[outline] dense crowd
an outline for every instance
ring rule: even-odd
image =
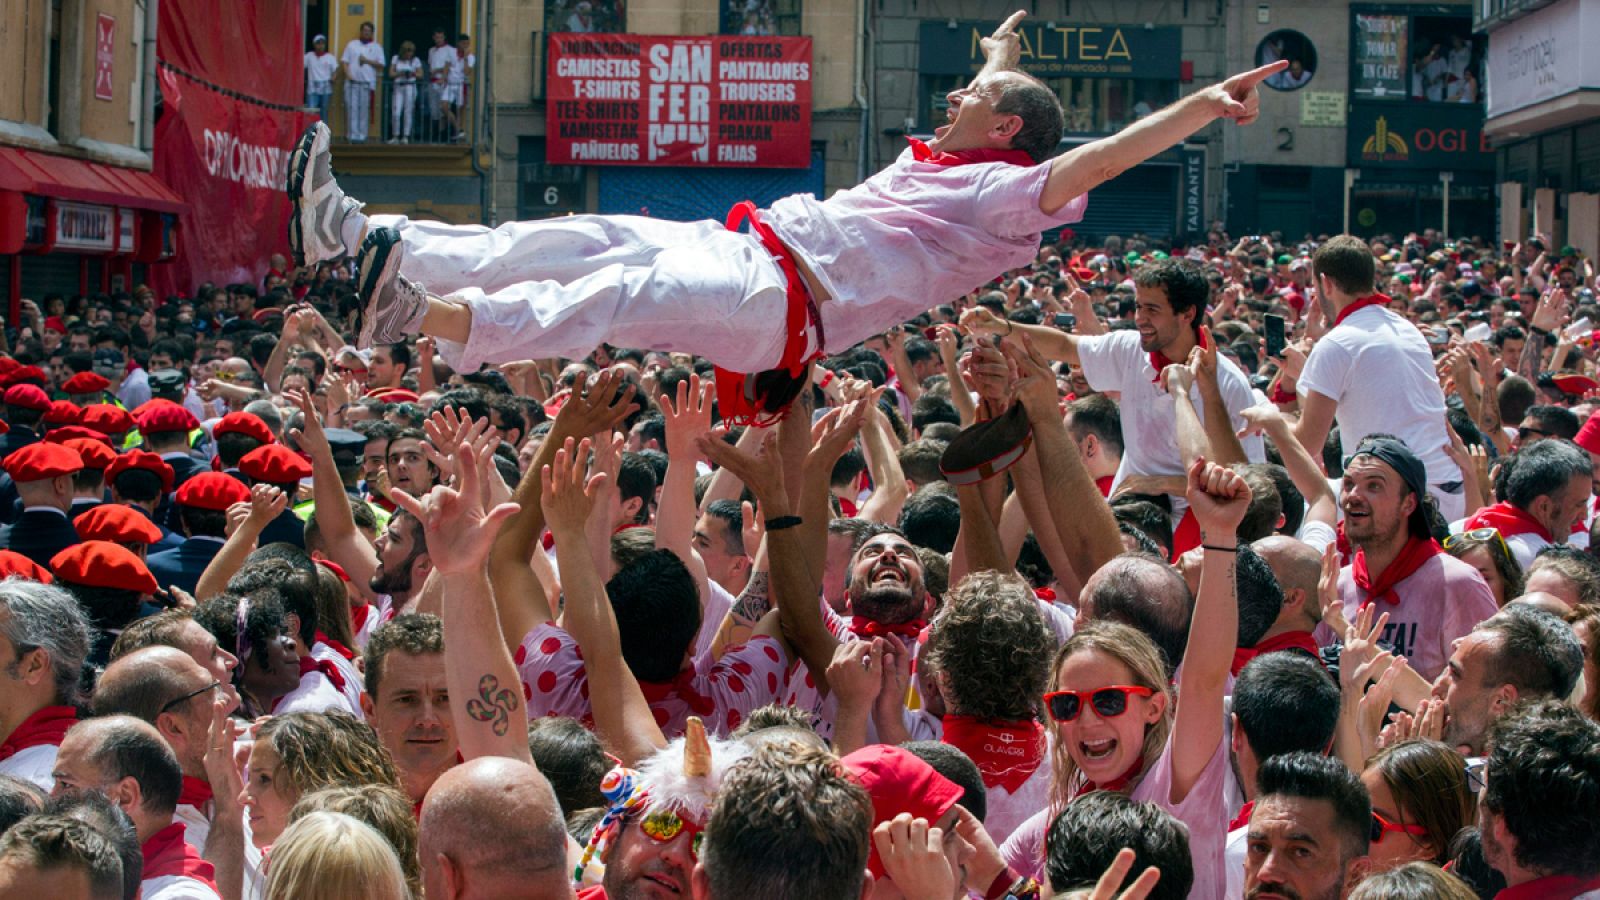
[[[263,285],[203,286],[192,296],[41,297],[5,335],[1,587],[0,894],[71,897],[572,897],[1109,897],[1146,868],[1131,897],[1576,897],[1600,888],[1600,563],[1588,549],[1600,452],[1593,265],[1540,235],[1512,248],[1422,234],[1400,240],[1228,238],[1219,227],[1189,248],[1135,238],[1045,243],[1033,264],[813,367],[811,384],[779,424],[731,428],[718,414],[709,364],[693,356],[599,346],[592,355],[452,372],[428,339],[356,350],[353,285],[342,263],[293,271],[279,258]],[[966,429],[1013,409],[1029,438],[1002,473],[953,468],[945,451]]]

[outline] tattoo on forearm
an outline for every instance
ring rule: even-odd
[[[772,607],[770,596],[770,574],[766,572],[753,572],[750,577],[746,587],[737,600],[732,610],[734,618],[750,622],[759,621]]]
[[[479,696],[468,701],[467,708],[468,714],[474,721],[489,722],[496,736],[503,736],[508,733],[510,724],[510,715],[518,709],[520,701],[515,691],[501,687],[497,677],[491,674],[485,674],[479,680]]]
[[[1518,363],[1518,374],[1531,381],[1536,381],[1537,375],[1543,354],[1545,342],[1544,336],[1529,331],[1526,335],[1525,344]]]

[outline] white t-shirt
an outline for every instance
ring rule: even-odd
[[[49,744],[40,744],[20,750],[10,757],[0,762],[0,773],[33,782],[47,792],[51,790],[54,784],[53,771],[58,752],[58,746]]]
[[[166,875],[142,880],[140,887],[140,900],[217,900],[219,895],[199,880],[181,875]]]
[[[365,42],[355,39],[348,43],[341,57],[346,69],[346,75],[353,82],[371,85],[375,85],[383,64],[385,56],[382,46],[377,41]],[[364,59],[371,62],[378,68],[370,68],[359,63]]]
[[[210,816],[207,811],[191,804],[180,804],[175,807],[174,820],[185,824],[185,839],[192,845],[203,852],[209,833],[211,823]],[[208,807],[214,804],[207,802]]]
[[[1427,341],[1413,324],[1384,306],[1368,306],[1353,313],[1315,344],[1297,384],[1302,397],[1313,391],[1335,401],[1342,451],[1348,456],[1367,435],[1386,432],[1400,439],[1424,464],[1430,486],[1461,481],[1462,473],[1445,451],[1450,442],[1446,429],[1445,400]]]
[[[463,62],[457,54],[457,62],[450,67],[447,79],[447,83],[452,86],[464,85],[467,79],[468,71],[474,67],[476,59],[474,54],[468,53]]]
[[[1132,475],[1182,475],[1184,471],[1176,437],[1176,416],[1173,398],[1154,382],[1158,374],[1150,362],[1150,352],[1141,349],[1138,331],[1121,331],[1079,339],[1077,348],[1084,376],[1094,390],[1119,393],[1124,452],[1113,487]],[[1218,377],[1220,389],[1236,432],[1246,425],[1239,412],[1255,403],[1248,379],[1231,360],[1218,355]],[[1263,438],[1254,435],[1240,441],[1250,462],[1265,461]],[[1203,424],[1205,412],[1198,386],[1193,387],[1190,396]]]
[[[427,49],[427,65],[430,75],[430,80],[436,83],[444,83],[447,71],[457,64],[458,57],[455,47],[448,44],[441,46],[432,46]]]
[[[313,52],[307,52],[304,57],[306,77],[308,82],[313,85],[326,85],[330,83],[334,76],[339,60],[330,53],[325,52],[320,54]]]
[[[417,81],[422,69],[422,62],[420,58],[414,56],[407,60],[396,54],[392,61],[392,65],[396,73],[395,83],[402,86],[414,85]]]

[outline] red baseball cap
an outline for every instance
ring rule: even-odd
[[[870,795],[873,807],[873,828],[904,813],[927,820],[930,825],[946,814],[964,794],[964,789],[941,775],[928,764],[910,752],[898,747],[880,744],[863,747],[839,760],[851,778]],[[885,871],[874,845],[867,865],[875,878],[883,878]]]
[[[185,408],[173,403],[168,402],[162,405],[152,407],[143,413],[138,420],[139,430],[144,434],[187,432],[199,427],[199,421]]]
[[[6,405],[26,409],[42,411],[50,410],[51,401],[42,388],[37,385],[29,383],[22,384],[13,384],[5,390],[3,401]]]
[[[254,481],[275,484],[292,484],[312,475],[312,465],[299,455],[281,444],[268,444],[251,451],[239,460],[239,471]]]
[[[81,541],[106,541],[122,544],[134,543],[153,544],[161,540],[162,531],[143,514],[127,506],[119,504],[101,504],[75,518],[73,522]]]
[[[212,429],[213,437],[231,433],[244,434],[264,444],[275,444],[275,436],[265,422],[259,417],[249,412],[229,412],[220,419]]]
[[[75,451],[81,456],[84,468],[103,471],[116,459],[117,453],[99,439],[80,437],[75,437],[59,443]]]
[[[175,470],[156,453],[142,450],[134,450],[117,457],[106,470],[105,479],[109,482],[115,480],[117,476],[124,472],[135,469],[145,470],[156,474],[161,478],[163,493],[171,493],[175,479]]]
[[[235,503],[250,501],[250,491],[240,481],[227,474],[209,472],[192,476],[178,489],[175,500],[178,505],[217,511],[225,511]]]
[[[154,594],[160,586],[143,561],[130,550],[118,544],[102,540],[89,540],[63,550],[51,559],[51,568],[61,582],[84,586],[133,591],[143,594]]]
[[[18,483],[43,480],[76,473],[84,467],[83,460],[77,451],[59,444],[48,442],[39,442],[22,448],[5,457],[3,465],[6,472]]]
[[[29,558],[10,550],[0,550],[0,578],[19,577],[47,584],[53,583],[54,579],[48,570],[38,565]]]
[[[125,433],[135,428],[133,418],[126,410],[112,404],[101,403],[84,406],[80,416],[80,424],[107,435],[116,435]]]
[[[69,394],[91,394],[105,391],[110,385],[109,380],[95,372],[80,372],[75,374],[62,384],[62,390]]]

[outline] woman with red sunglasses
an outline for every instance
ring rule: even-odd
[[[1375,869],[1383,870],[1416,860],[1442,865],[1449,857],[1450,843],[1462,829],[1474,824],[1475,805],[1461,756],[1442,742],[1410,739],[1381,749],[1370,759],[1360,776],[1372,799],[1373,823],[1369,853]]]
[[[1124,624],[1096,622],[1082,628],[1059,649],[1045,706],[1053,723],[1053,782],[1050,806],[1020,826],[1001,850],[1008,864],[1018,872],[1037,877],[1042,865],[1048,824],[1072,801],[1094,790],[1115,790],[1164,808],[1188,827],[1195,882],[1189,897],[1220,900],[1226,891],[1223,851],[1229,815],[1224,796],[1230,762],[1224,735],[1224,695],[1237,636],[1238,614],[1233,578],[1237,550],[1236,531],[1252,494],[1238,474],[1200,459],[1189,469],[1187,497],[1202,530],[1203,565],[1177,693],[1169,685],[1166,659],[1147,635]]]

